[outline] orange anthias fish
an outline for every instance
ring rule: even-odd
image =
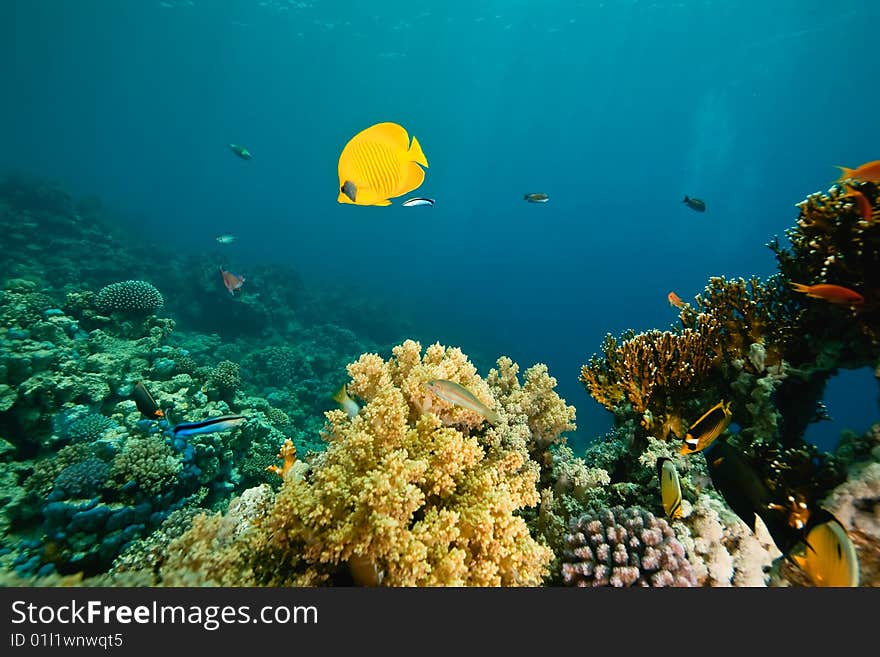
[[[843,166],[836,165],[841,171],[841,175],[836,182],[841,182],[848,179],[852,179],[867,182],[880,182],[880,160],[875,160],[861,165],[855,169],[851,169]]]
[[[234,295],[234,291],[240,289],[245,281],[244,276],[239,276],[220,267],[220,272],[225,286],[233,297]]]
[[[685,305],[681,298],[672,290],[667,296],[668,301],[670,305],[677,308],[681,308]]]
[[[864,297],[860,294],[848,288],[831,284],[826,284],[806,285],[792,282],[790,284],[794,291],[805,293],[808,297],[822,299],[831,303],[843,305],[861,305],[864,301]]]
[[[395,123],[387,122],[373,125],[357,134],[345,146],[338,161],[339,193],[337,202],[347,204],[386,206],[391,204],[390,198],[401,196],[418,188],[424,182],[425,172],[421,167],[428,167],[428,162],[417,139],[413,136],[411,144],[407,130]]]
[[[873,218],[873,209],[871,203],[862,192],[847,184],[847,193],[844,194],[845,197],[850,197],[854,198],[861,214],[862,218],[867,222],[872,222]]]

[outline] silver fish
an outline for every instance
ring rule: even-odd
[[[230,244],[236,241],[236,237],[231,234],[221,234],[216,237],[216,241],[221,244]]]
[[[407,200],[402,203],[402,206],[406,207],[425,206],[429,206],[433,207],[435,201],[432,199],[421,197],[415,197]]]

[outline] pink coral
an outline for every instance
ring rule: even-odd
[[[697,584],[694,572],[686,556],[685,549],[675,536],[667,522],[638,507],[625,508],[617,506],[594,514],[587,514],[572,522],[570,534],[566,536],[567,550],[563,558],[562,572],[565,584],[581,586],[666,586],[689,587]]]

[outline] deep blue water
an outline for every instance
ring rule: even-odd
[[[6,0],[0,4],[0,78],[5,82],[0,112],[0,170],[15,168],[62,180],[74,193],[94,193],[129,216],[131,236],[161,240],[169,249],[186,252],[212,249],[215,234],[230,231],[239,236],[230,267],[268,261],[291,263],[309,280],[349,286],[353,294],[388,297],[415,318],[422,340],[438,340],[490,359],[505,353],[524,366],[546,361],[566,400],[576,405],[581,439],[602,433],[610,417],[578,384],[579,367],[598,348],[605,333],[666,327],[677,318],[665,299],[671,289],[687,300],[702,289],[710,275],[768,276],[776,264],[765,243],[795,222],[795,203],[836,179],[835,163],[851,166],[879,157],[874,132],[880,89],[876,84],[876,28],[880,4],[865,0],[834,5],[826,0],[660,1],[464,1],[301,2],[244,0]],[[431,165],[419,194],[437,198],[435,208],[369,208],[337,205],[336,163],[342,147],[353,134],[379,121],[397,121],[419,138]],[[848,385],[831,385],[830,414],[863,429],[877,417],[876,385],[870,376],[853,375]],[[817,426],[809,434],[819,442],[835,440],[838,422]],[[685,193],[707,200],[708,212],[699,215],[680,204]],[[229,141],[247,145],[255,160],[242,162],[225,149]],[[551,203],[531,206],[521,199],[528,190],[548,192]]]

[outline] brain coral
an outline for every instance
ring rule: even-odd
[[[164,300],[160,292],[150,283],[140,280],[128,280],[107,285],[98,292],[95,301],[96,307],[102,312],[121,312],[151,314],[163,306]]]
[[[619,506],[588,514],[572,522],[571,532],[566,538],[568,548],[562,568],[565,584],[581,586],[697,586],[696,578],[683,546],[676,538],[667,522],[638,507],[625,508]]]

